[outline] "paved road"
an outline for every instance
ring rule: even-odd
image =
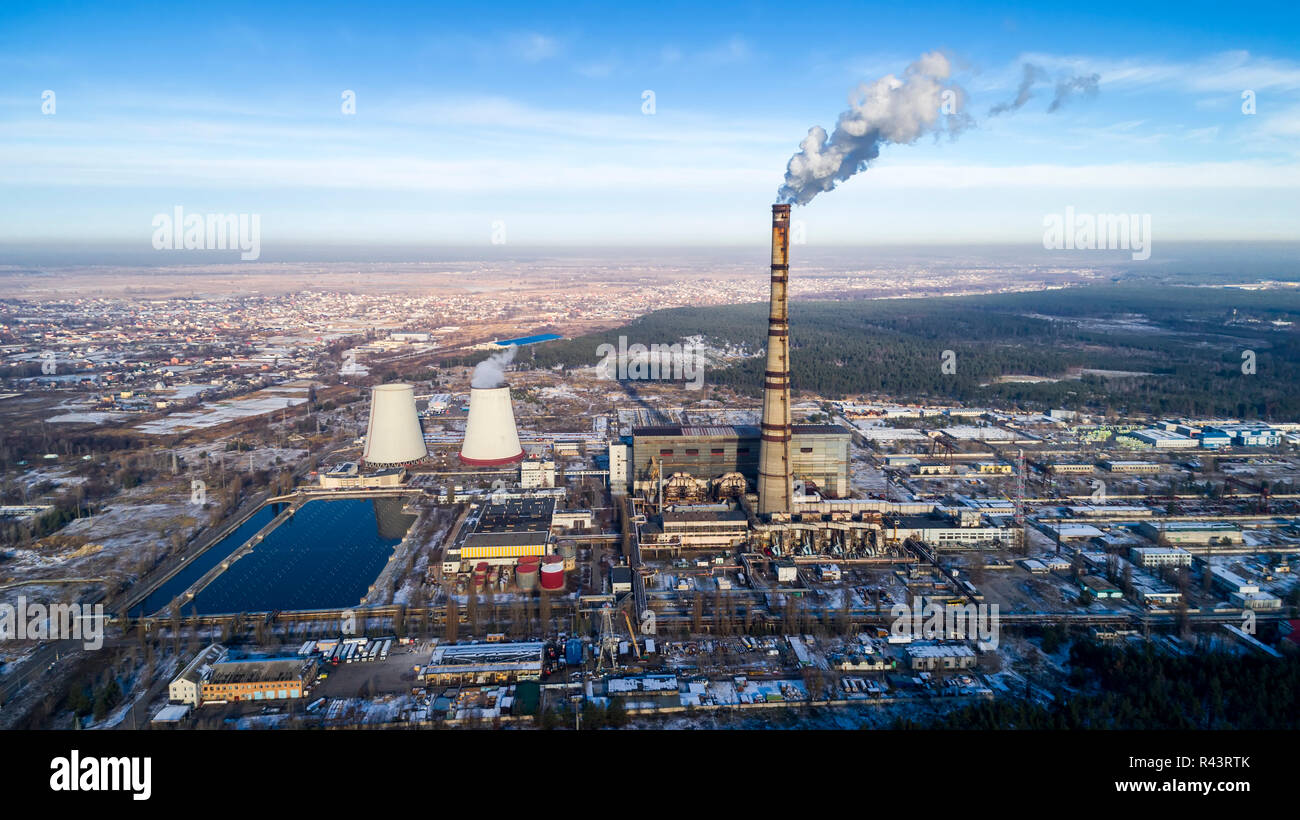
[[[6,676],[4,684],[0,686],[0,708],[9,703],[22,687],[44,674],[58,659],[83,648],[82,641],[70,639],[49,642],[41,646],[33,655],[28,657],[18,668]]]

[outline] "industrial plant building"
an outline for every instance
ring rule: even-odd
[[[423,680],[431,684],[488,684],[540,679],[543,667],[544,642],[536,642],[440,645],[435,648],[422,673]]]
[[[676,473],[685,473],[702,482],[717,479],[730,473],[739,473],[749,482],[757,483],[761,437],[760,428],[752,425],[670,426],[632,428],[633,444],[630,468],[635,490],[653,492],[656,488],[655,472],[665,479]],[[851,431],[838,425],[793,425],[790,452],[793,478],[815,486],[822,494],[831,497],[842,497],[848,494],[848,474]]]
[[[955,548],[993,546],[1004,546],[1013,542],[1016,528],[1007,526],[981,526],[979,512],[955,518],[951,515],[934,512],[923,515],[902,515],[887,517],[884,526],[891,537],[900,542],[909,538],[922,541],[937,548]]]
[[[1073,462],[1067,463],[1059,462],[1050,464],[1049,469],[1053,474],[1091,474],[1094,470],[1094,465],[1090,463]]]
[[[1155,428],[1132,432],[1127,435],[1131,438],[1156,449],[1167,450],[1192,449],[1199,447],[1199,442],[1194,438],[1171,431]]]
[[[1238,446],[1263,447],[1275,447],[1281,444],[1281,431],[1267,426],[1244,424],[1235,425],[1225,425],[1217,429],[1231,437],[1234,444]]]
[[[1230,603],[1243,608],[1261,611],[1281,609],[1282,601],[1279,597],[1262,591],[1242,593],[1234,593],[1229,596]]]
[[[315,658],[291,657],[253,658],[232,658],[226,648],[214,643],[198,653],[169,685],[169,701],[195,706],[205,703],[292,699],[303,697],[315,673],[316,663]]]
[[[345,462],[336,465],[324,472],[320,473],[318,478],[320,487],[328,489],[369,488],[378,487],[395,487],[401,485],[407,474],[406,468],[400,467],[380,470],[370,473],[361,473],[357,462]]]
[[[913,465],[913,474],[920,476],[943,475],[950,475],[953,471],[953,465],[942,462],[919,462]]]
[[[652,516],[641,529],[641,547],[646,550],[664,549],[675,550],[708,549],[727,549],[744,543],[749,531],[748,518],[743,511],[731,509],[684,508],[680,509],[668,509],[658,516]]]
[[[1202,448],[1209,449],[1219,449],[1229,447],[1234,443],[1232,436],[1221,430],[1211,428],[1207,428],[1200,436],[1200,443]]]
[[[1152,462],[1117,460],[1104,460],[1100,463],[1106,470],[1112,473],[1135,474],[1157,474],[1163,472],[1165,468],[1162,464]]]
[[[1192,563],[1192,554],[1186,550],[1178,547],[1159,547],[1134,547],[1130,549],[1130,555],[1133,562],[1137,565],[1143,567],[1157,567],[1170,566],[1189,567]]]
[[[525,557],[541,557],[548,553],[557,502],[553,495],[529,495],[509,497],[484,503],[467,517],[444,557],[444,568],[454,572],[462,571],[468,563],[486,562],[490,565],[512,565]]]
[[[1120,589],[1107,581],[1096,576],[1089,575],[1081,577],[1079,584],[1081,590],[1090,594],[1097,599],[1118,599],[1123,597]]]
[[[202,700],[202,684],[211,671],[211,666],[224,658],[227,652],[226,648],[219,644],[211,644],[195,656],[186,666],[178,676],[169,683],[169,700],[173,703],[186,704],[190,706],[198,706]]]
[[[1231,446],[1248,447],[1275,447],[1281,445],[1282,431],[1264,424],[1245,422],[1229,422],[1220,420],[1208,423],[1164,422],[1163,427],[1177,435],[1197,440],[1202,448],[1214,449]]]
[[[608,458],[609,484],[612,492],[616,494],[625,493],[630,483],[629,470],[630,444],[624,440],[609,444]]]
[[[1182,598],[1181,592],[1165,585],[1155,585],[1138,582],[1133,585],[1137,596],[1143,605],[1151,608],[1166,607],[1177,605]]]
[[[615,566],[610,568],[610,588],[612,593],[616,595],[630,593],[633,588],[633,573],[631,568],[627,566]]]
[[[1210,521],[1163,521],[1159,522],[1143,521],[1138,524],[1136,529],[1143,536],[1159,543],[1163,541],[1170,544],[1201,545],[1221,544],[1226,545],[1244,543],[1243,533],[1238,526],[1230,522]]]
[[[546,488],[554,488],[556,484],[556,466],[554,460],[531,459],[520,462],[520,487],[525,489]]]
[[[1243,595],[1260,592],[1258,584],[1250,581],[1223,567],[1212,565],[1206,570],[1210,573],[1212,586],[1219,591],[1231,595]]]
[[[1063,508],[1071,517],[1097,519],[1114,519],[1151,518],[1155,512],[1149,507],[1140,505],[1074,505]]]
[[[912,670],[960,670],[974,668],[977,660],[974,650],[963,644],[916,644],[907,646],[906,650]]]

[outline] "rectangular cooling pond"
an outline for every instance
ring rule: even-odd
[[[279,514],[283,505],[276,504],[261,507],[251,517],[180,570],[131,611],[131,616],[150,615],[155,614],[170,606],[175,598],[180,595],[229,555],[245,543]]]

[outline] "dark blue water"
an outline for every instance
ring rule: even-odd
[[[304,504],[292,517],[275,528],[261,543],[215,579],[195,597],[193,604],[202,615],[352,607],[358,604],[415,518],[401,513],[401,498],[363,499],[315,500]]]
[[[169,605],[172,600],[254,535],[271,521],[285,506],[278,504],[263,507],[228,535],[213,545],[155,591],[128,614],[134,616],[154,614]],[[190,614],[187,606],[183,611],[184,616]]]

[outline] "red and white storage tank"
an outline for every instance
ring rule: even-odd
[[[541,589],[548,591],[556,591],[563,590],[566,584],[565,579],[564,559],[556,554],[544,558],[541,564],[540,575]]]

